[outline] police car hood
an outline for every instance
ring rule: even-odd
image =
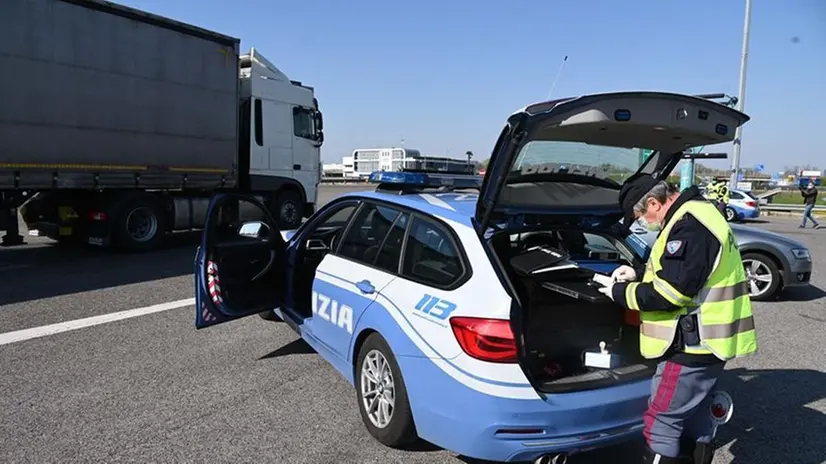
[[[618,194],[624,180],[636,173],[645,173],[661,179],[668,177],[688,148],[733,141],[735,129],[749,119],[745,114],[707,99],[663,92],[615,92],[559,100],[532,105],[511,116],[498,142],[488,166],[477,209],[477,219],[483,219],[487,210],[489,216],[520,214],[613,215],[619,214]]]

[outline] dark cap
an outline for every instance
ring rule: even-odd
[[[619,197],[619,203],[624,213],[623,226],[628,227],[635,221],[634,212],[634,207],[658,182],[655,178],[647,174],[636,174],[624,182],[620,190]]]

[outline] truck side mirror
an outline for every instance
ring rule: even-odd
[[[323,131],[323,116],[321,111],[316,110],[315,113],[316,128],[319,132]]]

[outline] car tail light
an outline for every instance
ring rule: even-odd
[[[502,363],[513,363],[517,361],[517,350],[515,338],[508,320],[465,317],[455,317],[450,319],[451,326],[459,344],[466,354],[476,359],[484,361]]]
[[[749,200],[745,202],[745,205],[749,207],[755,207],[757,206],[757,202]]]
[[[106,221],[107,217],[105,212],[99,212],[93,211],[89,213],[89,219],[93,221]]]

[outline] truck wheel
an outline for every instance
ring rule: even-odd
[[[272,213],[276,218],[279,224],[280,230],[288,230],[297,228],[301,223],[303,215],[303,205],[300,194],[293,190],[283,190],[278,195],[273,205]]]
[[[113,227],[113,233],[116,244],[125,251],[134,252],[142,252],[154,249],[161,241],[165,232],[165,222],[163,212],[153,197],[142,195],[128,200],[119,207],[119,213]]]

